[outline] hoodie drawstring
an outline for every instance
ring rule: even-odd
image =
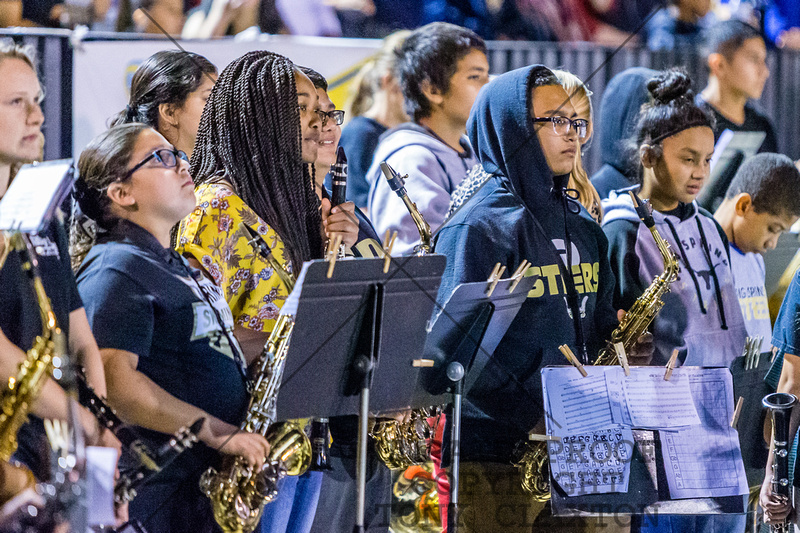
[[[560,188],[554,188],[561,198],[564,221],[564,233],[566,257],[566,266],[561,260],[562,266],[562,276],[566,288],[567,296],[567,301],[571,311],[573,320],[579,359],[584,364],[589,364],[588,353],[586,345],[579,302],[579,297],[576,289],[574,285],[572,270],[572,243],[568,227],[567,219],[569,211],[574,213],[572,202],[578,204],[578,214],[580,211],[580,203],[568,193],[575,190],[562,187]]]
[[[707,314],[698,280],[694,271],[689,262],[688,258],[675,228],[671,221],[665,217],[664,219],[668,226],[675,240],[677,247],[680,251],[685,265],[693,281],[698,298],[702,314]]]
[[[725,316],[722,298],[720,282],[719,281],[707,241],[704,230],[700,221],[699,217],[695,217],[699,232],[702,246],[706,256],[715,286],[715,293],[718,305],[721,324],[721,327],[724,331],[728,329]]]

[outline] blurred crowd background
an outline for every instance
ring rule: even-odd
[[[652,50],[666,50],[702,44],[704,33],[715,21],[738,17],[761,29],[767,42],[778,48],[800,49],[800,1],[796,0],[0,0],[0,27],[27,26],[71,28],[82,25],[92,30],[155,33],[165,32],[185,38],[206,38],[233,35],[250,28],[258,28],[262,33],[336,37],[381,38],[398,29],[412,29],[434,21],[450,22],[472,29],[486,40],[502,40],[592,42],[605,46],[645,45]]]

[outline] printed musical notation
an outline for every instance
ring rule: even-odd
[[[736,430],[729,426],[734,407],[731,373],[725,368],[682,367],[674,371],[670,380],[665,382],[663,369],[643,367],[631,369],[631,375],[626,377],[620,367],[589,367],[585,379],[571,367],[550,367],[542,370],[547,435],[562,437],[560,442],[547,442],[553,478],[569,496],[618,492],[627,492],[634,439],[632,429],[658,429],[661,442],[661,459],[664,465],[671,499],[739,495],[748,491]]]
[[[681,368],[675,369],[669,381],[664,381],[664,372],[662,368],[639,367],[631,369],[631,379],[622,379],[625,400],[633,427],[644,429],[663,429],[699,425],[700,421],[693,399],[687,370]]]
[[[748,488],[736,429],[730,427],[730,420],[733,414],[733,386],[730,372],[724,368],[687,368],[692,396],[701,415],[701,424],[674,431],[659,431],[662,444],[662,454],[671,498],[683,498],[732,496],[747,494]]]

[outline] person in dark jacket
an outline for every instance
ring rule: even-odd
[[[631,186],[635,180],[637,169],[630,164],[630,156],[627,149],[627,142],[634,131],[641,106],[649,99],[646,82],[656,75],[656,71],[642,67],[633,67],[614,76],[605,89],[600,107],[600,114],[597,124],[598,141],[603,165],[590,179],[602,199],[608,198],[609,192]]]
[[[540,368],[565,363],[557,347],[567,343],[576,354],[595,354],[618,322],[612,303],[614,281],[607,257],[607,239],[586,210],[565,192],[581,133],[573,105],[553,73],[544,66],[531,66],[506,73],[487,85],[478,96],[468,123],[468,135],[488,179],[434,236],[434,250],[448,257],[438,299],[443,302],[458,284],[486,280],[497,261],[513,272],[524,259],[532,263],[525,275],[538,278],[516,318],[465,398],[462,417],[461,476],[462,531],[531,531],[531,522],[543,509],[521,490],[518,474],[511,464],[513,447],[544,420]],[[547,531],[559,530],[557,526],[575,528],[574,520],[547,521]],[[573,275],[561,277],[568,264]]]

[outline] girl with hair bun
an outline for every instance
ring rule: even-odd
[[[747,335],[732,276],[729,245],[723,230],[709,213],[697,205],[696,199],[710,173],[710,161],[714,151],[713,117],[695,104],[688,75],[682,70],[672,69],[660,73],[647,84],[651,100],[642,107],[635,134],[640,185],[614,192],[603,202],[604,212],[603,228],[609,241],[609,258],[617,283],[614,296],[616,308],[629,309],[635,301],[664,269],[664,262],[649,229],[640,221],[627,190],[635,190],[640,198],[648,200],[653,209],[652,215],[659,233],[668,242],[680,265],[680,273],[663,299],[664,305],[651,325],[654,343],[653,365],[666,365],[674,349],[679,349],[678,364],[696,366],[728,366],[742,351]],[[660,516],[657,525],[639,524],[634,516],[632,531],[744,531],[745,515]]]
[[[709,174],[714,145],[712,116],[694,103],[690,79],[684,71],[673,69],[661,73],[647,83],[652,100],[641,109],[635,136],[641,184],[631,187],[643,199],[649,199],[657,229],[670,244],[680,263],[680,274],[664,299],[665,305],[652,324],[655,344],[654,365],[665,365],[675,348],[680,349],[680,363],[706,366],[721,365],[728,366],[741,352],[746,334],[732,279],[729,258],[729,246],[723,231],[709,213],[698,206],[695,200]],[[640,222],[627,189],[614,192],[603,205],[605,213],[603,227],[610,242],[609,255],[617,280],[615,295],[617,305],[627,310],[663,269],[663,260],[648,229]]]

